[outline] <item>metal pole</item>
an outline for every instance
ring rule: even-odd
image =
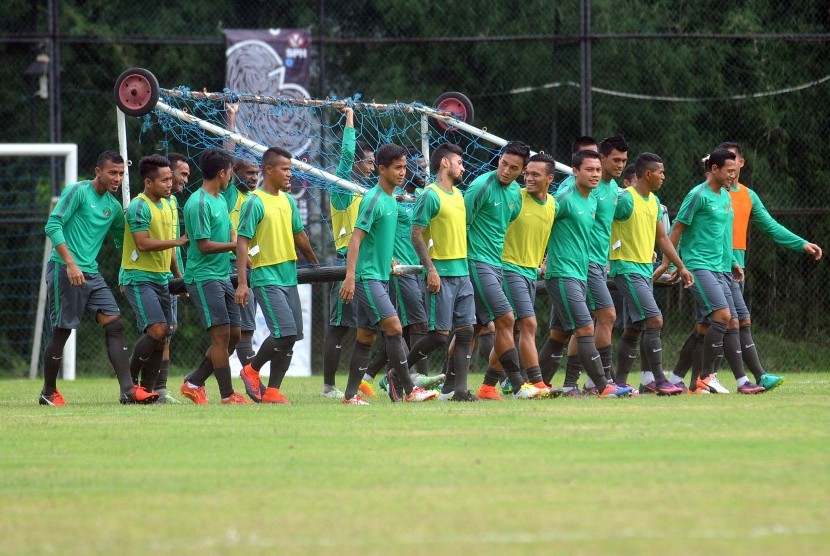
[[[592,102],[591,89],[592,85],[591,50],[591,41],[590,37],[591,29],[591,7],[590,0],[581,0],[581,22],[580,37],[581,75],[581,134],[590,136],[592,133]]]
[[[129,165],[126,130],[126,124],[125,115],[120,109],[116,107],[117,129],[120,153],[125,162],[124,169],[124,178],[122,184],[122,206],[126,210],[131,200],[129,177]]]

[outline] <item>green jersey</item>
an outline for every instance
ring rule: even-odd
[[[564,191],[565,188],[571,186],[575,183],[575,178],[572,174],[569,175],[561,182],[555,187],[553,192],[555,196],[555,194],[561,191]]]
[[[610,182],[600,181],[597,187],[590,194],[596,198],[597,205],[594,223],[589,245],[589,261],[605,267],[608,263],[612,221],[613,223],[617,201],[620,191],[616,182],[613,178]]]
[[[708,270],[721,273],[724,265],[725,227],[731,228],[731,217],[732,209],[729,195],[726,189],[720,188],[718,192],[713,192],[707,183],[703,182],[689,192],[682,203],[675,221],[687,226],[681,236],[679,245],[685,265],[691,270]],[[729,248],[731,255],[731,242]]]
[[[225,199],[220,195],[214,197],[203,189],[199,189],[186,201],[184,209],[184,220],[186,232],[190,240],[187,252],[187,263],[184,275],[184,279],[186,283],[209,280],[225,280],[229,278],[230,270],[230,251],[220,253],[204,254],[198,249],[198,240],[203,239],[225,243],[230,241],[231,223]]]
[[[521,209],[520,187],[515,181],[505,187],[499,183],[496,171],[491,171],[476,178],[467,190],[464,198],[467,222],[468,259],[484,262],[497,267],[502,268],[502,254],[505,234],[509,223],[516,219]]]
[[[172,212],[172,218],[174,225],[174,231],[177,238],[181,235],[179,208],[179,204],[176,196],[171,194],[168,200],[169,200],[170,208]],[[180,273],[184,273],[184,263],[181,254],[181,247],[178,246],[174,248],[177,265]]]
[[[99,195],[95,190],[90,179],[69,185],[64,189],[56,206],[47,219],[45,231],[54,246],[65,244],[78,266],[83,272],[98,273],[98,264],[96,259],[102,246],[104,238],[108,232],[113,236],[116,247],[121,248],[124,230],[124,216],[121,206],[114,196],[107,191]],[[63,264],[63,260],[54,248],[49,259],[54,262]]]
[[[654,267],[651,262],[645,263],[622,259],[610,260],[610,270],[609,275],[613,277],[622,274],[639,274],[650,279],[652,276]],[[634,212],[634,199],[631,192],[627,190],[623,190],[618,196],[617,202],[614,215],[614,219],[621,222],[628,221]],[[663,220],[663,215],[662,206],[658,197],[655,195],[652,200],[656,205],[656,209],[657,217],[654,224],[656,229],[657,223]],[[620,249],[620,245],[615,244],[610,247],[613,249]],[[648,198],[639,197],[648,203]],[[653,249],[655,245],[651,244],[648,249]]]
[[[420,260],[411,241],[412,224],[414,213],[415,203],[402,201],[398,203],[398,216],[396,232],[394,240],[393,257],[398,263],[406,265],[420,265]],[[405,190],[399,187],[394,190],[394,195],[406,195]],[[422,189],[416,189],[415,196],[420,196]]]
[[[395,197],[385,192],[380,185],[376,185],[364,195],[360,203],[358,217],[354,227],[367,233],[361,243],[356,268],[355,281],[374,280],[389,281],[394,243],[393,239],[396,232],[398,216],[398,206]]]
[[[574,186],[559,191],[554,198],[556,205],[556,214],[547,247],[547,264],[545,278],[559,277],[575,278],[587,282],[589,260],[587,247],[593,227],[597,199],[591,194],[584,198]]]

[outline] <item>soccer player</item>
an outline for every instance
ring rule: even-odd
[[[297,287],[296,249],[300,250],[308,261],[318,265],[293,196],[286,190],[291,178],[291,154],[283,149],[271,147],[262,155],[262,186],[251,193],[242,206],[237,239],[238,284],[234,300],[244,309],[250,302],[247,267],[250,253],[251,269],[250,287],[256,290],[256,298],[261,307],[271,335],[265,340],[253,359],[244,366],[240,374],[249,397],[257,403],[288,404],[288,400],[279,388],[290,365],[295,342],[303,337],[302,312]],[[262,366],[270,360],[271,368],[267,389],[262,393],[259,372]]]
[[[427,295],[426,302],[429,319],[429,332],[423,339],[413,345],[408,360],[410,367],[447,343],[450,331],[454,332],[455,341],[448,367],[448,375],[438,399],[463,402],[473,402],[478,400],[468,389],[468,377],[475,319],[475,307],[467,262],[466,211],[463,196],[457,186],[461,181],[464,171],[461,147],[445,143],[436,148],[431,155],[431,169],[436,178],[418,199],[412,224],[411,240],[422,264],[427,270]]]
[[[518,218],[510,223],[506,231],[503,252],[504,290],[513,309],[519,332],[518,345],[521,363],[530,383],[547,395],[551,394],[542,378],[535,339],[537,323],[534,307],[536,295],[536,284],[539,268],[543,261],[556,210],[555,201],[548,191],[554,179],[555,161],[550,155],[537,154],[530,157],[524,173],[525,188],[521,190],[521,208]]]
[[[95,178],[71,184],[64,189],[57,204],[46,221],[45,232],[54,246],[47,266],[46,277],[52,334],[44,353],[44,385],[39,398],[40,405],[64,406],[65,400],[57,389],[56,381],[61,365],[64,346],[73,329],[77,329],[84,311],[89,312],[104,329],[108,355],[120,385],[120,402],[125,404],[154,402],[159,396],[133,384],[129,366],[128,350],[124,338],[124,327],[119,310],[111,291],[98,271],[97,257],[107,233],[111,234],[117,247],[121,247],[124,229],[123,211],[115,195],[122,183],[124,175],[124,160],[116,151],[105,151],[98,158],[95,169]]]
[[[358,328],[353,305],[344,303],[339,294],[343,282],[336,282],[332,284],[330,299],[330,324],[323,347],[323,380],[322,395],[327,398],[342,399],[344,393],[335,387],[335,375],[339,364],[343,339],[348,330]],[[338,177],[360,183],[368,181],[375,171],[375,152],[366,142],[356,142],[353,108],[344,107],[345,121],[339,164],[336,171]],[[362,197],[340,187],[333,187],[330,191],[330,207],[335,248],[340,260],[345,260],[348,246],[352,235]],[[375,397],[375,392],[370,382],[361,383],[360,389],[369,397]],[[355,158],[358,151],[359,157]]]
[[[229,186],[221,193],[226,201],[231,223],[234,230],[238,230],[242,205],[256,187],[259,180],[259,169],[255,163],[241,159],[235,159],[233,169],[235,178],[233,187]],[[256,298],[255,293],[249,291],[250,302],[240,307],[240,316],[241,326],[240,339],[236,346],[236,352],[242,366],[249,364],[255,355],[252,344],[252,340],[256,327]],[[237,275],[237,257],[235,252],[230,252],[230,275]],[[250,276],[250,268],[247,272]]]
[[[606,380],[600,358],[594,342],[594,325],[587,303],[586,295],[589,267],[589,257],[588,248],[590,235],[593,230],[597,199],[591,192],[597,188],[602,174],[602,166],[598,152],[582,150],[573,155],[572,163],[575,180],[574,185],[558,192],[554,198],[556,202],[556,214],[548,243],[545,279],[551,303],[550,335],[539,355],[544,381],[549,385],[557,369],[563,353],[572,334],[577,337],[578,355],[589,376],[597,386],[600,397],[617,397],[629,395],[632,388],[620,386]],[[568,396],[582,396],[574,379],[569,381],[567,377],[562,391]]]
[[[204,383],[210,375],[215,373],[223,404],[246,404],[251,403],[234,391],[228,357],[240,338],[240,313],[234,299],[234,290],[229,277],[230,261],[229,252],[236,248],[235,236],[225,201],[220,192],[228,187],[232,174],[232,157],[220,149],[209,149],[202,154],[199,161],[203,179],[202,187],[191,195],[184,207],[184,219],[186,232],[190,240],[184,278],[186,289],[198,312],[203,325],[210,335],[211,345],[197,368],[186,376],[180,390],[181,394],[197,404],[208,404]]]
[[[403,391],[401,398],[409,402],[420,402],[433,399],[437,394],[414,385],[408,371],[406,346],[402,338],[402,326],[388,294],[388,282],[392,259],[393,242],[388,240],[394,235],[397,224],[397,202],[393,194],[396,186],[402,185],[406,171],[406,151],[402,146],[388,144],[380,147],[376,153],[379,177],[378,182],[361,200],[358,214],[348,247],[346,274],[339,294],[346,304],[355,299],[358,327],[343,404],[351,405],[367,405],[357,393],[368,363],[371,347],[376,338],[375,326],[379,326],[384,331],[387,356],[395,368],[387,374],[390,391]]]
[[[143,335],[136,341],[130,363],[130,369],[133,381],[137,382],[140,374],[140,386],[148,391],[156,391],[156,385],[160,371],[164,348],[172,329],[172,310],[168,285],[174,248],[186,245],[188,241],[187,236],[177,237],[169,200],[172,188],[173,176],[169,160],[161,155],[151,155],[140,160],[138,167],[145,190],[134,198],[128,207],[126,214],[120,280],[124,292],[136,316],[138,329]]]
[[[679,245],[686,266],[694,275],[695,285],[692,289],[697,309],[697,331],[704,344],[701,369],[693,371],[689,392],[694,394],[707,393],[712,390],[724,393],[729,393],[719,382],[715,373],[715,363],[717,358],[722,355],[724,338],[732,315],[730,306],[731,290],[724,271],[724,259],[728,257],[731,262],[734,258],[726,245],[727,230],[731,234],[733,213],[727,188],[736,179],[738,167],[735,154],[723,149],[717,149],[709,155],[707,162],[707,179],[689,192],[683,202],[673,225],[670,237],[673,246]],[[742,271],[735,261],[734,270],[742,280]]]
[[[509,223],[517,218],[521,209],[520,187],[515,181],[524,170],[530,155],[529,146],[517,141],[511,141],[504,146],[500,155],[497,169],[477,177],[469,187],[464,198],[467,218],[468,264],[473,285],[477,319],[476,334],[484,326],[491,322],[495,323],[495,344],[490,356],[489,366],[477,396],[481,399],[502,400],[495,388],[502,371],[506,372],[514,397],[518,399],[529,399],[539,396],[542,392],[524,380],[513,333],[515,321],[512,308],[503,290],[502,259],[505,233]]]
[[[612,335],[616,314],[614,303],[607,285],[607,272],[611,227],[620,189],[615,179],[620,177],[626,165],[628,146],[621,134],[603,140],[599,146],[602,174],[598,187],[591,192],[596,197],[597,205],[593,227],[588,244],[589,258],[587,302],[588,306],[596,320],[595,331],[595,341],[607,382],[614,381],[612,367]],[[582,369],[577,354],[576,340],[572,339],[568,348],[568,363],[566,381],[570,384],[576,381]],[[589,376],[585,385],[585,393],[592,394],[599,393]]]
[[[651,153],[641,153],[636,160],[636,184],[627,188],[619,195],[611,231],[610,274],[623,297],[624,329],[617,355],[616,383],[625,385],[638,350],[638,340],[643,329],[642,347],[645,368],[642,381],[646,389],[661,395],[681,394],[683,390],[671,384],[665,376],[662,367],[662,344],[660,336],[663,325],[662,314],[653,296],[653,253],[656,242],[664,254],[664,259],[673,262],[687,289],[694,283],[694,278],[681,261],[667,236],[663,225],[660,200],[653,194],[661,188],[665,179],[665,169],[661,157]]]

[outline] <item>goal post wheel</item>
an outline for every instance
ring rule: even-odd
[[[159,99],[160,89],[156,77],[149,71],[143,68],[130,68],[121,73],[115,82],[114,91],[115,103],[124,114],[131,116],[139,117],[149,113],[154,110]]]
[[[474,118],[474,108],[472,103],[467,96],[459,92],[450,91],[442,94],[436,98],[433,104],[436,109],[440,111],[446,111],[452,113],[455,118],[467,124],[471,124]],[[438,119],[437,124],[442,130],[455,131],[452,126]]]

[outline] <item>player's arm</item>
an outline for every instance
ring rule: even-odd
[[[47,236],[51,241],[56,251],[67,268],[67,275],[72,286],[85,286],[85,279],[73,256],[68,248],[63,231],[64,223],[76,212],[80,196],[80,186],[75,184],[64,189],[57,204],[48,218],[44,229]]]
[[[345,115],[345,124],[341,146],[341,152],[338,166],[335,173],[340,178],[346,180],[351,181],[352,168],[355,162],[356,142],[356,133],[353,122],[353,109],[349,107],[345,107],[343,111]],[[345,210],[352,203],[354,192],[334,186],[330,188],[330,196],[332,204],[336,210]]]
[[[130,220],[131,233],[137,249],[140,252],[150,252],[161,251],[185,245],[188,241],[186,236],[171,240],[162,240],[150,237],[149,231],[152,215],[150,208],[143,202],[134,202],[129,205],[127,212],[127,216]]]
[[[182,278],[181,270],[178,265],[175,249],[171,252],[171,260],[169,268],[171,273],[174,278]]]
[[[424,232],[429,222],[437,213],[440,207],[440,203],[434,191],[427,190],[427,192],[419,197],[416,202],[414,211],[415,215],[412,223],[411,234],[410,238],[414,248],[422,264],[427,271],[426,285],[428,290],[432,293],[438,293],[440,290],[440,278],[429,253],[428,247],[423,237]]]
[[[487,194],[486,190],[487,180],[483,175],[474,180],[466,192],[464,199],[467,226],[470,226],[483,205],[486,201]]]
[[[228,252],[236,249],[236,245],[235,241],[221,242],[213,241],[210,237],[210,227],[208,223],[212,217],[209,206],[205,202],[200,210],[197,202],[185,207],[185,219],[186,233],[191,241],[196,241],[197,247],[202,255]]]
[[[769,213],[761,200],[755,192],[750,189],[749,193],[752,203],[752,210],[750,216],[750,221],[755,225],[766,235],[779,245],[797,251],[803,251],[812,256],[815,260],[819,260],[822,255],[822,250],[818,245],[811,243],[792,232],[774,219]]]
[[[225,103],[226,115],[226,126],[229,131],[236,132],[236,119],[239,109],[239,102],[235,103]],[[225,141],[225,148],[228,152],[233,153],[236,147],[236,143],[229,139]]]
[[[349,303],[354,296],[355,282],[356,265],[362,240],[366,236],[366,232],[359,228],[355,228],[352,234],[347,250],[346,273],[340,292],[340,296],[344,302]]]
[[[667,260],[674,264],[676,268],[675,275],[679,275],[683,280],[685,289],[691,287],[694,283],[694,278],[677,253],[673,243],[666,234],[662,219],[658,214],[658,220],[656,224],[656,243],[663,254],[663,262],[654,273],[657,275],[652,278],[656,280],[662,274],[667,266]]]

